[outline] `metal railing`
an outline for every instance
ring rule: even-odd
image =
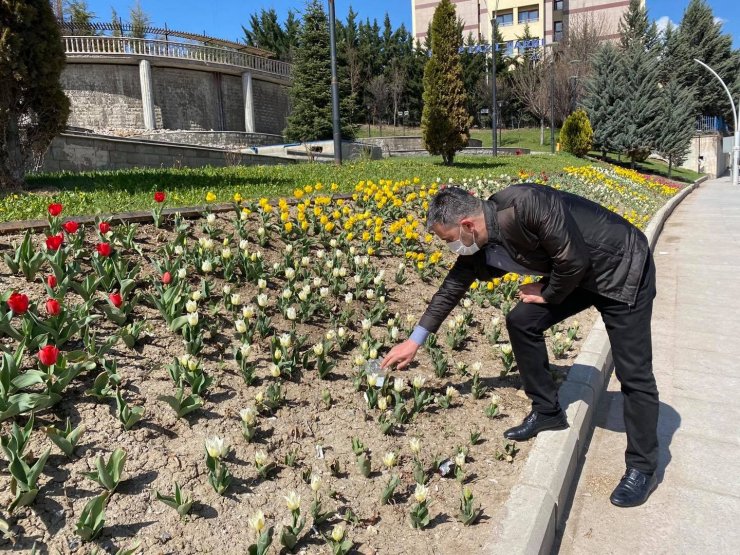
[[[268,73],[288,79],[291,74],[291,64],[276,60],[223,48],[190,44],[164,40],[144,39],[125,37],[91,36],[64,36],[63,39],[66,55],[99,55],[116,54],[137,55],[180,59],[221,64]]]

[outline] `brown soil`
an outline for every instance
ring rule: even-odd
[[[249,445],[241,436],[239,409],[254,405],[254,396],[271,380],[267,372],[269,342],[261,339],[258,351],[260,384],[246,387],[230,352],[235,342],[232,323],[224,315],[222,335],[211,339],[201,357],[208,373],[216,378],[202,409],[180,420],[158,396],[175,393],[165,366],[183,352],[180,336],[169,331],[157,311],[139,304],[134,317],[147,319],[153,326],[150,337],[133,351],[120,342],[112,349],[123,381],[124,396],[130,404],[147,408],[144,419],[129,431],[124,431],[115,414],[115,399],[100,402],[85,393],[98,371],[83,374],[72,383],[61,403],[36,415],[37,425],[62,424],[66,417],[87,427],[71,461],[54,446],[40,481],[40,493],[31,508],[19,508],[12,516],[1,510],[16,536],[12,550],[29,552],[34,542],[42,553],[89,553],[96,546],[111,552],[140,540],[140,551],[148,554],[245,553],[255,537],[246,520],[257,510],[264,510],[268,524],[276,527],[271,553],[279,552],[279,530],[290,519],[283,496],[294,490],[301,495],[301,508],[308,521],[299,546],[304,553],[331,552],[315,528],[310,527],[309,507],[314,494],[300,476],[305,468],[322,475],[324,508],[344,514],[350,508],[360,522],[348,525],[347,533],[359,553],[374,554],[480,552],[496,524],[493,519],[516,481],[531,445],[525,442],[511,464],[493,456],[503,445],[502,430],[519,423],[531,406],[521,391],[517,373],[501,378],[502,362],[483,335],[482,323],[501,312],[494,308],[473,308],[475,322],[468,342],[450,357],[455,361],[482,362],[482,381],[501,398],[501,415],[491,420],[483,413],[491,397],[475,400],[470,395],[470,376],[461,376],[453,368],[445,379],[437,379],[423,348],[411,370],[398,373],[409,380],[419,373],[427,378],[426,387],[441,393],[450,384],[458,391],[450,410],[432,406],[392,436],[383,435],[377,424],[378,410],[368,410],[362,393],[354,391],[352,359],[357,346],[342,355],[328,382],[319,380],[314,371],[306,371],[298,382],[286,381],[287,403],[272,416],[260,416],[258,437]],[[422,458],[428,469],[435,455],[453,456],[458,446],[468,445],[470,431],[481,431],[480,443],[470,447],[465,477],[484,513],[478,525],[466,527],[457,521],[460,486],[455,479],[434,475],[430,481],[431,525],[421,532],[408,526],[414,486],[409,438],[418,437],[422,442]],[[107,504],[105,529],[92,544],[81,544],[73,530],[84,506],[102,488],[81,474],[92,469],[98,454],[108,456],[115,447],[126,449],[126,477]],[[420,315],[441,279],[425,284],[410,270],[408,282],[399,287],[392,278],[399,259],[388,257],[373,259],[378,268],[385,268],[391,313]],[[216,434],[227,439],[233,450],[226,463],[235,480],[225,496],[218,496],[208,483],[203,440]],[[196,500],[191,515],[180,521],[175,511],[156,500],[154,490],[171,495],[176,480]],[[16,289],[43,304],[46,295],[40,283],[29,284],[21,276],[12,276],[0,261],[0,292]],[[384,452],[398,452],[401,483],[388,506],[378,501],[390,473],[381,464]],[[137,234],[147,258],[172,237],[172,233],[141,225]],[[279,465],[279,473],[271,480],[259,480],[253,463],[255,450],[264,448]],[[373,473],[369,479],[360,475],[351,448],[351,437],[359,437],[371,452]],[[7,464],[0,465],[0,504],[6,508],[11,500]],[[36,455],[52,444],[41,431],[33,432],[29,450]],[[551,360],[562,377],[578,351],[578,340],[564,358]],[[580,315],[579,341],[588,334],[595,313],[592,309]],[[325,331],[320,321],[298,329],[316,341]],[[247,300],[254,296],[256,287],[248,283],[233,287]],[[285,455],[296,449],[300,458],[293,469],[282,464]],[[329,410],[322,406],[321,393],[325,387],[330,388],[334,403]],[[270,264],[282,251],[281,244],[263,250]],[[21,237],[1,237],[1,256]],[[99,337],[115,331],[116,325],[101,323]],[[278,314],[272,321],[280,332],[288,329]],[[283,285],[273,278],[271,302]],[[318,528],[328,534],[338,517]],[[340,472],[334,476],[328,466],[338,460]],[[142,277],[154,270],[149,262],[144,262]],[[378,326],[375,337],[386,337],[385,328]],[[323,446],[324,459],[317,458],[317,446]],[[214,297],[220,298],[221,284],[217,281]],[[227,215],[218,219],[230,231]],[[198,276],[190,276],[194,288],[199,284]],[[8,432],[10,422],[2,423],[2,432]],[[359,319],[352,334],[358,337]],[[26,368],[36,362],[28,356]]]

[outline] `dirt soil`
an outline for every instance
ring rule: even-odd
[[[522,444],[512,463],[495,459],[504,444],[502,431],[520,422],[530,409],[516,372],[501,378],[501,357],[484,336],[483,326],[500,313],[498,309],[473,307],[474,321],[469,340],[449,357],[456,362],[482,363],[481,376],[490,393],[475,401],[470,394],[471,376],[457,373],[453,366],[445,379],[436,379],[428,355],[422,348],[411,370],[394,373],[410,380],[418,374],[428,379],[425,386],[441,394],[449,384],[458,391],[449,410],[433,405],[395,433],[383,436],[377,424],[378,410],[368,410],[362,394],[353,388],[353,357],[358,352],[357,341],[341,355],[328,381],[319,380],[314,371],[305,371],[299,381],[284,381],[288,400],[273,416],[260,416],[257,437],[249,444],[242,438],[239,410],[254,405],[255,394],[268,384],[269,340],[255,344],[259,381],[247,388],[233,359],[234,327],[230,314],[221,313],[223,332],[209,340],[201,357],[207,373],[215,377],[202,409],[181,419],[157,396],[173,394],[175,388],[165,366],[184,352],[181,336],[169,331],[157,310],[139,303],[133,315],[152,324],[151,334],[132,350],[119,341],[112,351],[123,380],[124,396],[131,405],[146,407],[144,419],[125,432],[116,416],[115,398],[101,402],[85,394],[99,370],[85,373],[72,382],[60,404],[37,414],[29,450],[36,456],[53,443],[37,428],[52,424],[62,426],[66,418],[87,428],[71,460],[54,446],[40,481],[40,493],[31,507],[18,508],[11,516],[4,508],[0,515],[9,521],[16,540],[0,542],[0,549],[28,553],[35,543],[39,553],[92,553],[96,547],[111,553],[140,540],[139,554],[246,553],[255,536],[246,519],[261,509],[276,532],[270,553],[280,552],[279,530],[291,518],[283,497],[294,489],[301,497],[301,508],[308,521],[299,545],[300,553],[331,553],[318,530],[327,535],[338,518],[312,529],[309,508],[314,495],[302,477],[305,468],[322,476],[324,509],[345,514],[349,508],[359,521],[347,525],[347,535],[362,554],[439,554],[480,552],[496,524],[493,518],[507,499],[527,457],[532,442]],[[420,532],[409,527],[409,510],[413,503],[414,478],[409,438],[421,439],[423,464],[429,469],[436,454],[454,458],[457,447],[468,445],[470,431],[481,431],[480,443],[469,447],[465,477],[484,513],[478,524],[464,527],[457,519],[461,486],[454,478],[434,474],[429,483],[431,524]],[[103,533],[92,543],[82,544],[73,531],[84,505],[102,489],[83,475],[101,454],[107,458],[116,447],[127,451],[126,478],[108,501]],[[399,258],[372,258],[378,270],[385,269],[391,313],[421,315],[442,277],[425,284],[412,270],[403,286],[392,280]],[[204,439],[216,435],[224,437],[233,448],[226,462],[235,479],[225,496],[218,496],[208,482],[204,448]],[[136,233],[145,258],[140,279],[155,272],[149,258],[175,234],[143,224]],[[6,265],[0,261],[0,292],[17,289],[42,305],[47,297],[39,276],[35,284],[10,274]],[[156,500],[154,490],[171,495],[176,480],[195,501],[191,514],[181,521],[174,510]],[[575,344],[564,357],[550,359],[560,378],[566,374],[597,313],[591,309],[575,317],[582,323]],[[398,452],[401,483],[389,504],[380,505],[380,494],[391,473],[382,466],[383,453]],[[358,472],[350,438],[359,437],[371,453],[373,474],[367,479]],[[276,476],[266,481],[258,478],[253,457],[257,449],[265,449],[280,468]],[[7,507],[11,500],[7,463],[0,463],[0,506]],[[298,328],[313,344],[327,330],[320,320]],[[491,420],[484,413],[493,392],[501,398],[501,414]],[[283,246],[278,240],[263,251],[269,266],[282,255]],[[251,301],[257,290],[252,283],[240,283],[233,290]],[[0,258],[22,236],[0,236]],[[102,338],[118,327],[101,319],[96,324]],[[271,306],[283,286],[278,278],[270,279]],[[299,457],[294,468],[282,464],[287,453],[297,450]],[[321,390],[329,388],[334,402],[328,410],[321,401]],[[272,305],[273,323],[280,332],[288,327]],[[232,229],[228,214],[217,220],[228,231]],[[375,327],[375,337],[387,336],[383,322]],[[221,298],[221,281],[217,279],[212,301]],[[93,232],[88,227],[86,245],[94,250]],[[200,285],[200,276],[188,276],[194,289]],[[359,320],[352,325],[354,338],[359,336]],[[36,358],[28,355],[24,367],[32,367]],[[340,466],[337,474],[328,467],[336,460]],[[67,302],[81,302],[75,294],[68,294]],[[201,236],[200,228],[193,225],[192,237]],[[2,432],[7,434],[11,422],[3,422]],[[80,348],[78,342],[63,349]],[[499,342],[507,341],[505,329]],[[324,457],[317,457],[321,445]]]

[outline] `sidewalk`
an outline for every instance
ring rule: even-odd
[[[705,182],[679,205],[666,223],[654,252],[657,271],[657,290],[652,323],[655,374],[661,398],[659,432],[661,447],[658,487],[644,506],[622,510],[611,505],[608,498],[624,471],[624,450],[626,445],[619,383],[613,375],[598,407],[593,434],[560,543],[560,554],[615,554],[740,553],[740,371],[740,189],[733,188],[728,177]]]

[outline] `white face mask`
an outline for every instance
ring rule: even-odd
[[[449,249],[454,253],[460,255],[467,256],[472,255],[479,251],[479,247],[474,239],[470,246],[464,244],[461,239],[462,230],[462,226],[460,224],[460,231],[458,240],[452,241],[447,243]],[[473,233],[473,238],[475,237]]]

